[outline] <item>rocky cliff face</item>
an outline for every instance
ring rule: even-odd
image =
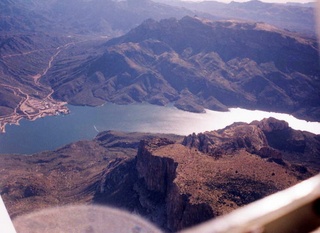
[[[221,130],[206,133],[194,134],[188,136],[183,140],[183,144],[190,147],[194,147],[203,152],[213,156],[217,156],[235,151],[240,149],[244,149],[250,153],[256,154],[264,158],[283,159],[304,164],[308,167],[313,167],[314,164],[319,165],[318,158],[320,151],[319,137],[311,134],[307,132],[297,131],[289,127],[287,122],[278,120],[273,118],[269,118],[261,121],[255,121],[249,124],[236,123]]]
[[[188,136],[184,139],[183,144],[190,147],[194,147],[203,152],[213,156],[219,156],[219,155],[231,153],[240,149],[244,149],[249,152],[253,153],[257,153],[262,148],[267,147],[267,140],[263,132],[256,127],[251,125],[245,125],[238,123],[236,123],[224,129],[207,133],[193,134]]]
[[[221,130],[186,136],[122,133],[110,131],[100,133],[95,140],[75,143],[53,152],[45,152],[30,156],[0,155],[1,195],[5,201],[12,217],[34,210],[59,205],[85,203],[107,204],[139,214],[150,220],[167,232],[174,232],[226,213],[270,194],[291,186],[319,172],[320,168],[319,159],[320,152],[319,136],[291,129],[286,122],[270,118],[248,124],[236,123]],[[273,141],[274,135],[278,136],[277,143]],[[306,145],[301,151],[302,144]]]
[[[154,155],[154,150],[163,147],[174,144],[174,142],[163,138],[159,138],[148,142],[144,141],[140,145],[137,157],[137,162],[136,166],[139,177],[142,179],[147,191],[163,197],[162,200],[165,207],[164,212],[165,219],[163,228],[167,229],[170,231],[175,231],[180,230],[186,227],[194,225],[214,217],[214,213],[207,203],[194,204],[189,201],[189,193],[182,193],[178,185],[173,181],[176,179],[178,162],[173,158]]]
[[[14,155],[0,155],[0,192],[8,208],[10,216],[12,217],[40,209],[61,205],[87,203],[91,201],[97,192],[112,192],[112,198],[123,201],[127,195],[122,196],[113,192],[118,187],[122,185],[125,187],[130,183],[134,183],[130,180],[123,184],[127,173],[131,172],[130,168],[135,158],[140,140],[144,140],[156,137],[156,134],[125,133],[109,131],[98,134],[95,140],[91,141],[81,141],[67,145],[54,151],[44,152],[30,156]],[[173,140],[177,140],[180,136],[162,135]],[[102,185],[107,179],[109,183],[108,186]],[[129,200],[125,207],[130,208]],[[134,201],[131,205],[135,206]],[[110,175],[111,170],[113,175]]]
[[[251,124],[256,124],[263,132],[267,139],[269,146],[281,152],[284,159],[290,161],[303,164],[309,167],[319,166],[320,143],[320,139],[318,135],[314,135],[307,132],[300,131],[294,130],[288,126],[286,122],[271,118],[258,122],[254,122]]]
[[[315,156],[306,152],[300,154],[301,158],[299,162],[290,160],[285,157],[286,151],[275,148],[269,144],[268,138],[265,133],[290,129],[286,122],[270,118],[262,121],[249,124],[237,123],[221,130],[186,136],[181,143],[164,138],[155,138],[141,141],[135,161],[131,165],[131,173],[125,177],[135,177],[127,187],[130,198],[118,199],[115,206],[127,208],[125,203],[130,199],[134,199],[136,206],[130,206],[130,210],[145,216],[166,231],[173,232],[199,223],[219,215],[227,213],[239,206],[244,205],[290,186],[307,177],[319,171],[319,163],[311,167],[306,158]],[[97,192],[96,201],[100,203],[115,204],[110,196],[111,191],[121,195],[121,188],[115,190],[111,188],[110,192]],[[107,179],[103,185],[107,188],[109,184]],[[313,144],[316,150],[320,148],[318,144]],[[283,143],[287,142],[287,138],[283,138]],[[113,176],[118,173],[109,173]]]
[[[216,216],[208,203],[192,203],[189,199],[190,194],[181,192],[181,190],[174,180],[176,179],[178,162],[175,159],[168,156],[158,156],[154,154],[155,150],[164,147],[175,144],[175,142],[166,138],[155,138],[141,141],[137,154],[136,159],[128,163],[123,164],[107,175],[98,185],[100,188],[95,195],[94,202],[102,204],[106,204],[127,209],[146,217],[166,231],[174,232],[183,228],[194,225]]]

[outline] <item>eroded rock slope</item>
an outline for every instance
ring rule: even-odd
[[[188,227],[229,212],[239,207],[291,186],[319,172],[320,139],[318,135],[291,129],[286,122],[271,118],[249,123],[236,123],[220,130],[185,136],[126,133],[109,131],[101,133],[92,141],[83,141],[71,144],[52,152],[44,152],[30,156],[12,155],[0,155],[1,194],[12,217],[36,210],[66,204],[105,204],[128,210],[146,217],[165,231],[172,232]]]
[[[177,107],[186,110],[196,112],[203,112],[204,108],[223,111],[230,107],[238,107],[290,113],[302,118],[316,120],[320,120],[319,105],[319,79],[320,75],[318,50],[316,40],[303,37],[294,33],[278,29],[268,24],[230,20],[226,21],[213,21],[187,16],[180,20],[172,19],[157,21],[149,19],[123,36],[109,41],[99,49],[105,52],[80,65],[64,75],[54,75],[64,70],[63,65],[51,70],[45,78],[46,82],[55,89],[54,97],[74,104],[92,104],[105,101],[121,104],[146,101],[153,104],[165,105],[173,101]]]

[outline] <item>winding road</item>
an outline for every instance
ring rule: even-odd
[[[50,58],[47,65],[40,74],[32,76],[33,81],[36,86],[40,87],[49,92],[44,98],[40,99],[35,98],[30,96],[31,93],[27,93],[22,87],[18,87],[6,84],[0,83],[0,85],[9,89],[17,96],[19,96],[21,99],[17,106],[14,108],[12,113],[5,116],[0,117],[0,132],[4,133],[6,124],[18,124],[22,118],[26,118],[30,120],[34,120],[40,117],[48,115],[54,115],[58,113],[68,113],[68,109],[65,107],[66,103],[54,100],[51,96],[55,91],[50,87],[40,83],[40,79],[48,72],[57,56],[71,45],[75,45],[75,42],[71,42],[64,45],[62,45],[56,48],[56,52]],[[42,49],[38,50],[35,50],[18,54],[14,54],[2,56],[2,58],[6,58],[16,56],[22,56],[41,51],[52,50],[50,49]]]
[[[75,42],[71,42],[69,43],[68,43],[62,46],[60,46],[56,48],[57,52],[51,57],[48,63],[48,65],[44,70],[42,73],[43,74],[38,74],[34,76],[33,76],[35,83],[35,84],[39,86],[40,85],[39,80],[40,80],[42,76],[46,75],[48,71],[52,66],[52,64],[55,59],[59,54],[62,50],[66,49],[71,45],[75,45]]]

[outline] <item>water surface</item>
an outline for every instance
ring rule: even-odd
[[[95,137],[99,131],[110,130],[115,130],[131,132],[174,133],[172,134],[186,135],[194,132],[197,133],[211,130],[220,129],[235,122],[250,122],[272,116],[278,119],[286,120],[292,128],[296,129],[309,131],[320,135],[320,123],[312,123],[297,119],[287,114],[282,114],[259,111],[253,111],[236,108],[237,109],[230,109],[230,112],[217,112],[208,110],[202,114],[183,111],[171,106],[164,107],[147,104],[139,104],[125,105],[107,104],[100,107],[92,107],[68,106],[71,112],[69,115],[47,117],[33,121],[21,120],[20,126],[10,125],[6,127],[6,133],[0,135],[0,153],[12,153],[29,154],[46,150],[52,150],[74,141],[85,139],[91,139]]]

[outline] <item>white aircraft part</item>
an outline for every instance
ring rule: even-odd
[[[16,233],[16,232],[10,217],[5,206],[3,201],[0,195],[0,232],[3,233]]]

